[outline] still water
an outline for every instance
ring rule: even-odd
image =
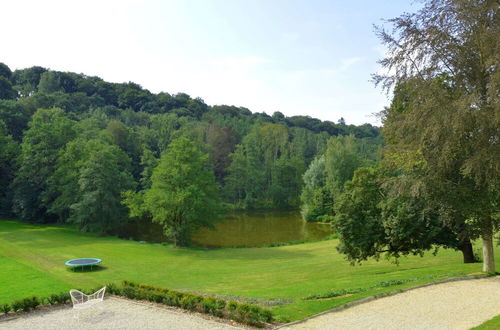
[[[252,211],[237,211],[228,213],[222,221],[216,223],[214,230],[203,228],[192,234],[192,239],[193,245],[208,247],[266,246],[275,243],[283,243],[301,240],[315,240],[323,238],[331,234],[331,228],[329,224],[309,223],[303,220],[298,211],[271,211],[267,210],[261,211],[254,210]],[[131,223],[125,227],[123,232],[119,236],[136,240],[152,242],[162,242],[166,241],[162,234],[161,228],[158,224]]]

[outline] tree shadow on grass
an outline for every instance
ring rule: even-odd
[[[107,269],[107,267],[99,265],[94,265],[92,266],[83,266],[67,267],[67,271],[69,272],[76,273],[95,272],[103,271]]]

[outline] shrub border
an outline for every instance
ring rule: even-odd
[[[188,311],[206,314],[225,319],[233,320],[239,323],[245,324],[256,327],[265,327],[275,321],[272,312],[268,309],[259,306],[246,303],[240,303],[234,300],[230,301],[211,296],[205,296],[186,292],[182,292],[128,281],[123,281],[120,286],[113,283],[107,285],[108,293],[136,300],[140,300],[163,304],[168,306],[177,307]]]
[[[188,311],[201,313],[224,319],[232,320],[242,324],[258,327],[266,327],[272,324],[274,320],[272,312],[268,309],[252,304],[238,302],[233,300],[229,301],[216,297],[177,291],[128,281],[123,281],[120,286],[114,283],[110,283],[106,285],[107,289],[105,293],[134,300],[140,300],[179,308]],[[67,292],[62,292],[58,294],[53,294],[47,297],[40,298],[35,296],[15,300],[10,303],[0,305],[0,321],[13,319],[24,313],[36,310],[40,308],[59,305],[59,306],[66,305],[71,301],[70,296]],[[98,289],[85,290],[77,289],[86,293],[92,293]]]

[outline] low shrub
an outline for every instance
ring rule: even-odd
[[[387,281],[382,281],[378,283],[378,286],[383,287],[393,286],[403,284],[414,281],[412,280],[391,280]]]
[[[23,300],[17,300],[15,301],[11,304],[11,306],[13,311],[15,312],[20,311],[22,310],[24,305]]]
[[[243,303],[244,304],[238,304],[236,311],[235,318],[236,321],[243,323],[247,323],[249,322],[248,317],[249,319],[249,313],[251,305]]]
[[[337,297],[346,295],[350,294],[354,294],[366,291],[368,289],[362,288],[355,288],[351,289],[346,289],[334,290],[327,293],[315,295],[311,295],[303,299],[305,300],[324,299]]]
[[[192,294],[186,294],[180,299],[179,303],[181,308],[186,309],[191,311],[195,311],[198,310],[198,307],[201,301],[200,297]]]
[[[256,305],[241,303],[234,300],[227,302],[223,299],[212,297],[207,297],[190,293],[176,291],[128,281],[123,281],[121,286],[111,283],[107,285],[106,292],[124,296],[130,299],[150,301],[176,307],[180,307],[187,310],[205,313],[219,317],[225,317],[243,323],[254,326],[261,327],[274,321],[271,311]],[[21,311],[29,311],[35,309],[43,302],[51,305],[64,304],[71,300],[70,296],[68,292],[63,292],[58,294],[52,294],[48,297],[42,300],[37,297],[26,298],[21,300],[17,300],[10,304],[0,306],[0,311],[6,314],[12,311],[16,312]],[[101,287],[90,290],[77,289],[80,291],[88,293],[93,293]]]
[[[22,311],[20,310],[27,312],[31,310],[36,308],[40,304],[40,300],[36,297],[33,297],[29,298],[25,298],[21,300],[14,301],[11,305],[13,311]]]
[[[11,308],[12,310],[11,305],[7,304],[5,304],[1,306],[0,309],[4,314],[8,314],[11,310]]]
[[[221,317],[224,313],[226,305],[226,301],[222,299],[216,299],[215,302],[215,315]]]
[[[54,305],[59,303],[59,295],[55,294],[50,295],[48,298],[46,298],[47,303],[51,305]]]
[[[34,309],[40,305],[41,305],[41,301],[37,296],[36,298],[35,296],[30,299],[29,298],[30,309]]]
[[[57,302],[60,304],[62,304],[69,303],[71,300],[71,298],[68,292],[63,292],[59,294],[57,300],[58,298]]]
[[[148,296],[148,300],[152,302],[158,303],[162,303],[164,298],[164,293],[158,292],[153,292]]]
[[[272,313],[268,310],[255,305],[239,303],[235,301],[226,302],[225,300],[212,297],[206,297],[190,293],[176,291],[128,281],[123,281],[121,288],[117,287],[113,287],[110,291],[116,292],[130,299],[141,299],[181,308],[192,311],[196,311],[220,317],[228,318],[243,323],[260,327],[274,320]]]
[[[214,297],[209,297],[202,300],[201,304],[201,308],[203,313],[210,314],[216,316],[222,316],[222,314],[217,308],[217,301]]]
[[[130,299],[136,299],[136,291],[135,287],[124,287],[121,291],[122,295],[123,295]]]

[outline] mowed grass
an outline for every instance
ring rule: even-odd
[[[71,227],[51,225],[32,225],[6,220],[0,222],[0,304],[31,295],[42,297],[74,287],[90,288],[103,284],[128,280],[174,289],[269,299],[293,299],[293,303],[273,307],[274,314],[282,320],[296,320],[366,296],[395,290],[445,278],[481,272],[481,264],[462,264],[462,253],[450,250],[441,250],[437,256],[427,253],[425,257],[414,256],[401,259],[399,266],[386,260],[365,262],[360,266],[352,266],[335,250],[336,240],[269,248],[251,248],[207,250],[188,248],[180,248],[122,240],[114,237],[99,237],[95,235],[82,233]],[[82,257],[95,257],[103,259],[103,270],[91,272],[71,272],[63,265],[66,260]],[[306,296],[323,294],[334,290],[366,288],[363,292],[346,296],[317,300],[303,300]],[[400,285],[382,286],[379,283],[393,280],[412,280]],[[500,265],[500,250],[496,249],[496,261]]]
[[[479,326],[473,328],[470,330],[496,330],[500,329],[500,315],[499,315],[484,323]]]

